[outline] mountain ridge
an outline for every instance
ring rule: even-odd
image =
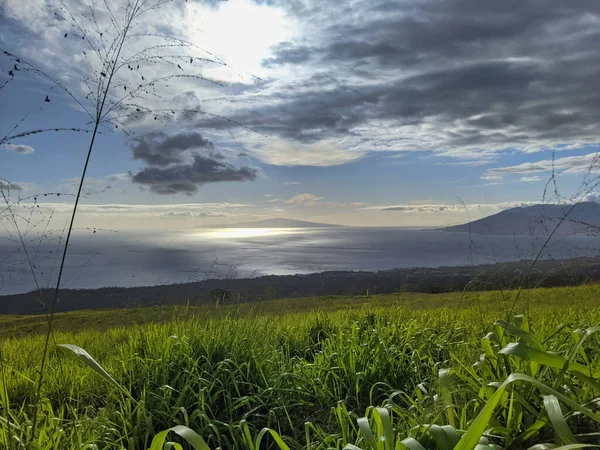
[[[558,226],[555,234],[559,235],[580,234],[600,234],[600,204],[593,202],[581,202],[574,205],[568,204],[540,204],[529,206],[511,208],[489,216],[463,224],[441,228],[442,231],[459,232],[468,232],[478,234],[501,235],[532,235],[547,234],[551,232]]]

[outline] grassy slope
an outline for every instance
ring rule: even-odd
[[[153,434],[176,424],[187,424],[207,439],[212,448],[246,448],[242,431],[245,420],[254,436],[265,425],[280,431],[294,449],[304,446],[306,420],[315,426],[311,439],[329,447],[341,449],[345,443],[364,443],[354,424],[369,406],[387,403],[393,410],[399,435],[406,436],[414,426],[425,423],[446,424],[450,419],[432,395],[438,392],[439,369],[448,368],[456,374],[453,383],[456,428],[466,429],[493,391],[482,388],[492,381],[503,381],[510,372],[531,373],[552,386],[559,372],[532,372],[532,367],[517,360],[496,367],[493,359],[474,369],[473,364],[482,352],[480,338],[494,329],[493,320],[501,319],[516,293],[488,292],[483,293],[430,295],[404,294],[367,297],[334,297],[272,301],[254,304],[192,309],[156,308],[135,310],[89,311],[60,314],[57,322],[64,331],[54,334],[54,343],[72,343],[87,349],[136,399],[131,401],[64,350],[53,348],[44,387],[44,433],[61,441],[48,448],[82,448],[83,444],[103,442],[104,449],[146,449]],[[600,324],[600,286],[523,290],[518,310],[529,312],[538,338],[560,355],[570,350],[575,328]],[[21,431],[28,428],[27,405],[31,400],[41,346],[44,317],[13,317],[0,317],[0,349],[4,364],[6,386],[13,410],[11,420]],[[496,410],[498,425],[506,430],[499,443],[517,442],[529,420],[537,421],[544,408],[537,390],[524,386],[519,391],[532,415],[514,416],[515,405]],[[564,391],[582,405],[596,394],[565,373],[564,386],[579,386],[575,391]],[[554,439],[548,424],[532,435],[528,445]],[[598,359],[599,340],[595,337],[584,346],[588,358]],[[595,430],[572,416],[568,425],[582,433]],[[51,417],[77,418],[76,427]],[[23,338],[9,338],[13,334],[33,334]],[[560,324],[568,327],[555,334]],[[393,397],[399,388],[404,394]]]
[[[259,303],[243,303],[238,305],[185,307],[179,306],[140,308],[86,310],[56,314],[54,322],[55,331],[74,332],[93,330],[101,331],[120,326],[139,325],[146,323],[163,323],[175,320],[187,320],[193,318],[253,314],[273,314],[280,315],[299,312],[323,311],[327,312],[364,307],[405,307],[412,310],[447,308],[452,309],[467,308],[473,305],[485,311],[500,311],[514,299],[515,291],[490,291],[461,294],[456,292],[440,294],[404,293],[367,296],[335,296],[294,298],[264,301]],[[530,305],[534,307],[547,306],[551,307],[568,306],[575,308],[580,308],[582,312],[589,308],[600,306],[600,285],[586,285],[577,287],[526,289],[521,293],[520,308]],[[46,328],[46,317],[42,315],[0,315],[0,338],[21,337],[44,333]]]

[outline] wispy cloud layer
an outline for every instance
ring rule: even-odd
[[[329,142],[351,155],[365,151],[431,150],[453,157],[479,159],[510,148],[529,153],[551,148],[567,149],[600,141],[600,134],[596,125],[600,102],[590,87],[600,74],[597,40],[600,35],[600,7],[596,3],[557,1],[539,5],[535,2],[482,2],[477,0],[407,1],[376,0],[342,5],[332,1],[307,1],[299,5],[279,1],[303,28],[303,38],[283,43],[275,47],[273,56],[262,63],[279,76],[251,97],[253,101],[231,111],[234,117],[270,136],[275,135],[289,143],[312,145]],[[294,154],[287,148],[280,153],[287,155]],[[290,157],[288,164],[297,163]]]
[[[600,6],[593,2],[574,1],[532,2],[483,2],[476,0],[407,1],[403,0],[340,3],[336,1],[308,0],[303,2],[234,0],[227,2],[191,2],[147,14],[144,31],[164,30],[168,35],[180,35],[194,42],[215,45],[219,57],[231,56],[231,66],[218,62],[204,66],[204,73],[225,85],[221,88],[201,84],[193,87],[184,79],[176,86],[180,92],[193,92],[195,106],[234,121],[223,120],[209,114],[195,121],[213,142],[235,142],[266,164],[329,166],[355,161],[372,151],[433,151],[450,157],[471,159],[460,164],[476,166],[506,148],[529,153],[551,148],[564,150],[600,142],[600,131],[596,125],[600,110],[600,95],[592,88],[600,73],[600,51],[597,44],[600,33]],[[48,61],[47,54],[54,55],[49,70],[61,68],[66,78],[81,76],[82,65],[72,53],[80,48],[60,41],[65,27],[42,2],[6,1],[3,7],[8,17],[30,32],[42,46],[34,49],[26,38],[10,28],[2,35],[4,40],[21,43],[41,61]],[[233,31],[237,39],[216,39],[218,29]],[[77,12],[83,7],[75,0],[65,2]],[[237,122],[260,132],[265,138],[238,126]],[[207,24],[203,33],[193,24],[199,21]],[[261,80],[248,75],[246,69],[255,69]],[[237,132],[234,138],[226,132],[233,127]],[[197,49],[197,58],[210,55]],[[162,102],[157,100],[148,107],[160,107]],[[259,33],[261,27],[269,27],[269,32]]]
[[[299,194],[285,201],[286,204],[295,205],[313,206],[324,198],[308,193],[305,194]]]
[[[563,157],[516,165],[489,169],[483,179],[490,180],[499,180],[508,175],[523,174],[548,174],[554,171],[558,173],[566,172],[571,173],[585,173],[590,171],[597,172],[599,168],[600,158],[600,153],[593,153],[588,155],[578,156]]]

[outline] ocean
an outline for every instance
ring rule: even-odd
[[[383,270],[397,268],[451,266],[502,262],[533,258],[542,246],[545,237],[471,235],[467,233],[399,228],[365,228],[336,227],[332,228],[264,229],[198,229],[182,232],[145,233],[77,232],[73,235],[61,286],[68,288],[132,287],[198,281],[210,278],[237,278],[276,274],[308,273],[335,270]],[[55,284],[60,258],[60,243],[58,238],[41,241],[34,236],[27,236],[27,255],[19,244],[6,235],[0,235],[0,295],[25,292]],[[596,236],[572,235],[553,238],[543,254],[543,258],[561,259],[584,256],[589,257],[600,255],[600,239]],[[27,256],[35,270],[34,278]]]

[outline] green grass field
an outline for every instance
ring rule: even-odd
[[[600,338],[600,286],[592,285],[569,288],[523,290],[515,312],[521,316],[506,317],[516,292],[486,292],[462,294],[404,294],[363,297],[333,297],[284,300],[216,307],[190,307],[87,311],[58,314],[41,396],[38,431],[32,449],[143,449],[182,448],[263,449],[273,448],[458,449],[583,448],[600,444]],[[45,316],[0,316],[0,448],[21,449],[32,440],[30,434],[37,373],[42,350]],[[103,374],[89,361],[58,344],[74,344],[86,350],[107,372]],[[167,436],[158,433],[182,424]]]

